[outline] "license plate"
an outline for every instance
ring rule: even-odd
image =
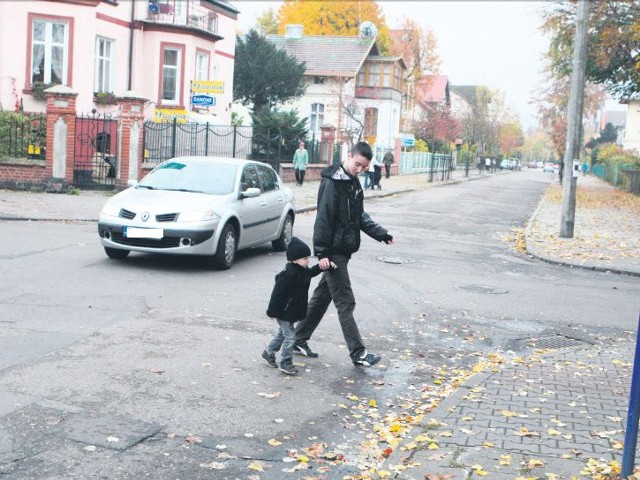
[[[159,239],[163,239],[163,229],[150,228],[146,228],[128,227],[124,226],[123,229],[123,236],[126,238],[140,238]]]

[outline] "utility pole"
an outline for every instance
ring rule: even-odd
[[[564,238],[573,238],[574,232],[577,180],[573,173],[573,160],[579,161],[581,146],[584,94],[586,71],[588,20],[589,0],[578,0],[573,56],[573,65],[571,77],[570,97],[568,106],[567,133],[562,182],[563,186],[563,192],[561,208],[561,221],[559,237]]]

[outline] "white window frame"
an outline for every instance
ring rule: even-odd
[[[62,47],[63,57],[62,61],[61,84],[66,85],[68,77],[69,43],[69,31],[70,27],[68,22],[43,18],[34,18],[31,30],[31,55],[30,78],[30,83],[34,84],[35,67],[36,58],[35,51],[37,46],[43,46],[44,50],[43,54],[44,64],[43,68],[44,72],[42,82],[46,84],[52,83],[53,57],[53,48],[58,47]],[[64,29],[63,39],[62,43],[53,41],[53,25],[62,25]],[[44,40],[36,40],[34,35],[37,22],[45,24],[44,33]]]
[[[94,92],[113,93],[113,83],[115,76],[114,70],[116,65],[115,58],[115,40],[103,37],[97,35],[95,49],[95,64],[94,87]],[[101,44],[105,46],[105,53],[101,55]]]
[[[174,22],[178,24],[187,25],[188,4],[188,0],[174,0]]]
[[[209,80],[209,74],[210,54],[206,52],[198,51],[197,50],[195,60],[195,80]]]
[[[163,105],[180,105],[180,98],[182,75],[181,69],[182,57],[182,49],[177,47],[167,47],[169,46],[163,48],[162,53],[162,74],[160,98]],[[175,70],[175,90],[173,98],[164,98],[166,72],[169,70]],[[176,65],[171,65],[165,64],[165,53],[168,51],[173,51],[177,52],[176,59]]]
[[[325,105],[321,103],[312,103],[311,106],[310,118],[309,122],[310,128],[310,133],[314,134],[319,135],[320,129],[323,125],[324,121],[325,109]]]

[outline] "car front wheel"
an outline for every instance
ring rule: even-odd
[[[126,258],[129,255],[130,251],[128,250],[116,249],[108,247],[104,247],[105,252],[108,257],[112,259],[118,259],[118,260]]]
[[[221,270],[226,270],[230,268],[234,262],[237,250],[237,241],[235,228],[228,223],[223,229],[214,257],[214,265]]]
[[[288,214],[284,221],[281,233],[278,239],[273,241],[272,245],[275,251],[285,251],[291,241],[293,228],[293,219],[291,214]]]

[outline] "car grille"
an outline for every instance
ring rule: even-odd
[[[122,208],[120,211],[119,216],[120,218],[131,219],[135,218],[136,214],[137,213]]]
[[[175,222],[178,215],[177,213],[167,213],[169,214],[164,214],[156,215],[156,221],[159,222]]]
[[[180,242],[180,237],[167,237],[160,239],[129,238],[122,237],[122,234],[112,231],[111,233],[112,241],[119,244],[138,247],[153,248],[175,248],[179,246]]]

